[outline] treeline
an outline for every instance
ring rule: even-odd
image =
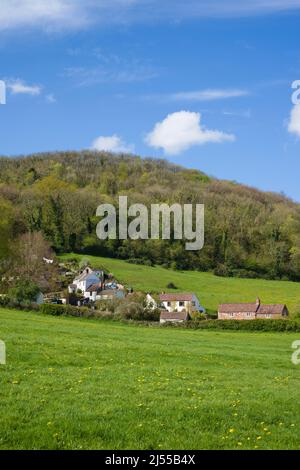
[[[224,276],[257,277],[276,279],[300,280],[300,206],[281,195],[266,193],[231,182],[213,179],[198,171],[185,169],[161,160],[86,151],[48,153],[16,158],[0,158],[0,257],[2,273],[9,264],[8,260],[14,257],[14,242],[27,233],[37,232],[42,233],[44,238],[57,253],[72,251],[121,258],[147,264],[159,264],[177,269],[209,270]],[[163,241],[159,240],[137,241],[99,241],[96,236],[96,226],[99,220],[95,215],[97,206],[103,203],[118,204],[118,195],[127,195],[130,203],[142,203],[149,207],[155,203],[205,203],[205,248],[198,252],[186,252],[185,241]]]

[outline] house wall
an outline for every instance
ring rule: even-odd
[[[180,312],[184,310],[189,311],[190,311],[190,306],[191,302],[186,301],[181,303],[184,305],[180,306],[180,302],[179,301],[175,301],[167,302],[169,301],[165,301],[163,302],[162,302],[165,309],[170,312],[174,312],[175,311]]]
[[[183,323],[183,320],[173,319],[164,320],[166,319],[160,319],[160,323],[163,324],[168,322],[175,323]]]
[[[269,315],[263,314],[258,314],[251,312],[244,312],[234,313],[231,315],[230,313],[226,313],[218,312],[218,319],[223,320],[247,320],[264,319],[280,319],[284,317],[280,314],[267,314]]]
[[[218,319],[223,320],[253,320],[256,318],[256,314],[253,312],[243,312],[231,313],[233,314],[228,313],[218,312]]]
[[[170,312],[174,312],[175,311],[180,312],[184,310],[191,314],[194,310],[201,311],[205,312],[205,309],[201,306],[199,301],[197,297],[193,295],[193,300],[191,301],[186,301],[182,302],[178,301],[173,301],[169,302],[167,301],[163,301],[162,303],[165,309]],[[181,302],[184,305],[180,305]],[[169,303],[170,305],[167,304]]]
[[[256,318],[261,319],[281,319],[284,317],[280,314],[257,314]]]
[[[97,292],[95,291],[91,293],[86,291],[85,293],[84,291],[84,298],[89,299],[93,301],[96,301]]]

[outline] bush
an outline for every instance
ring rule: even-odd
[[[126,261],[131,264],[142,265],[148,266],[152,266],[154,265],[151,260],[142,258],[143,259],[131,258],[129,259],[126,260]]]
[[[10,301],[10,300],[7,295],[1,295],[0,298],[0,307],[7,307],[9,305]]]
[[[159,321],[160,315],[160,311],[157,309],[153,310],[149,308],[146,303],[144,294],[136,293],[131,295],[124,299],[120,300],[117,306],[116,305],[115,313],[118,317],[129,320],[142,321],[148,321],[150,322],[155,321]]]
[[[205,318],[207,318],[205,314],[198,311],[194,311],[193,313],[192,311],[191,317],[193,321],[202,321],[207,319]]]
[[[172,282],[170,282],[167,286],[168,289],[172,289],[177,290],[178,289],[176,285]]]
[[[214,275],[221,277],[230,277],[232,276],[232,272],[226,265],[220,264],[213,270]]]
[[[55,316],[61,316],[66,314],[67,310],[66,311],[66,306],[62,305],[54,304],[44,304],[40,306],[40,311],[43,315],[44,314]]]
[[[245,279],[256,279],[260,277],[258,273],[254,271],[243,269],[233,269],[232,272],[232,276]]]
[[[141,320],[143,316],[143,306],[137,302],[125,302],[121,304],[120,304],[118,308],[116,310],[116,315],[122,317],[126,319],[137,320]]]
[[[31,281],[23,280],[19,280],[14,287],[9,289],[7,295],[11,302],[18,304],[23,304],[23,305],[27,304],[29,305],[35,302],[38,294],[40,291],[39,287]]]
[[[69,305],[46,304],[44,304],[40,306],[40,313],[55,316],[64,316],[87,317],[91,317],[95,314],[94,313],[93,311],[87,308],[81,307],[83,308],[76,307]]]

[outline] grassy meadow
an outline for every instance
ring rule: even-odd
[[[7,365],[0,368],[0,449],[267,449],[296,449],[300,447],[300,368],[291,364],[291,343],[300,337],[294,334],[199,331],[179,329],[152,328],[112,322],[62,317],[49,317],[34,313],[0,309],[0,337],[7,345]]]
[[[167,285],[172,281],[180,292],[195,292],[206,309],[210,311],[217,311],[218,304],[222,303],[241,302],[254,302],[259,295],[263,303],[283,303],[287,304],[291,314],[300,313],[300,283],[285,281],[273,281],[258,279],[250,279],[228,278],[214,276],[213,274],[194,271],[175,271],[163,268],[158,266],[152,267],[131,264],[121,260],[82,255],[69,254],[61,257],[62,260],[71,259],[89,259],[93,268],[104,268],[115,275],[119,281],[123,282],[126,286],[130,286],[137,290],[161,293],[163,291],[168,292]]]

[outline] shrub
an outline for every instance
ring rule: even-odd
[[[170,282],[167,286],[168,289],[174,289],[174,290],[178,289],[176,285],[172,282]]]
[[[149,266],[153,266],[153,264],[151,260],[142,258],[143,259],[131,258],[129,259],[126,260],[126,261],[131,264],[142,265]]]
[[[125,302],[121,304],[120,304],[118,308],[116,310],[116,315],[122,317],[126,319],[139,320],[141,320],[143,316],[143,306],[137,302]]]
[[[205,318],[207,318],[205,314],[198,311],[195,311],[191,313],[191,317],[193,321],[202,321],[207,319]]]
[[[232,272],[232,276],[241,278],[246,279],[254,279],[259,278],[259,274],[257,272],[245,269],[233,269]]]
[[[122,301],[122,299],[119,299],[115,298],[111,300],[100,300],[96,301],[95,306],[97,311],[104,312],[106,312],[115,313],[118,307]]]
[[[1,295],[0,298],[0,306],[3,307],[7,307],[9,305],[10,301],[10,300],[7,295]]]
[[[232,272],[227,266],[223,264],[219,264],[213,271],[214,275],[221,277],[230,277],[232,276]]]
[[[31,281],[23,280],[19,280],[21,281],[17,281],[16,285],[8,290],[8,297],[13,303],[18,304],[30,304],[35,302],[38,294],[40,291],[39,287]]]
[[[64,316],[87,317],[91,317],[95,314],[94,313],[93,311],[89,309],[84,307],[80,308],[69,305],[46,304],[44,304],[40,306],[40,312],[44,314],[55,316]]]
[[[160,311],[157,309],[153,310],[147,307],[145,300],[145,296],[140,293],[136,293],[131,295],[124,299],[120,300],[115,310],[115,313],[118,317],[129,320],[142,321],[159,321],[160,315]]]

